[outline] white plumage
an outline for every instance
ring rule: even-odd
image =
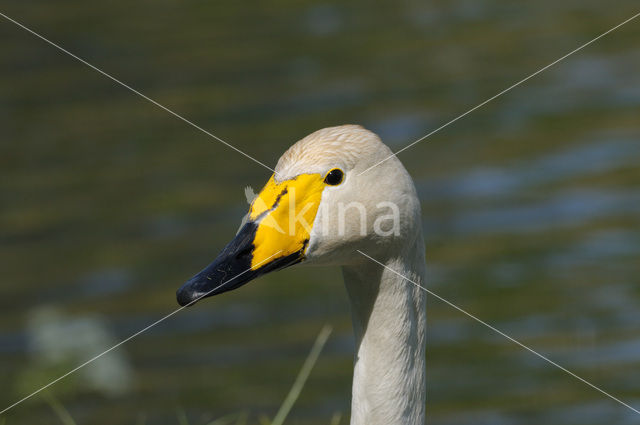
[[[273,177],[252,203],[251,208],[236,236],[211,264],[184,284],[176,293],[180,305],[189,305],[202,298],[235,289],[263,274],[299,263],[313,265],[336,265],[341,267],[351,306],[356,345],[352,394],[351,425],[419,425],[424,423],[425,407],[425,332],[426,328],[425,293],[414,284],[423,285],[425,277],[425,265],[420,206],[412,180],[400,162],[375,134],[359,126],[346,125],[319,130],[293,145],[279,160]],[[363,253],[382,263],[385,268],[368,258]],[[416,284],[405,281],[401,276],[411,279]]]
[[[341,266],[351,306],[356,345],[352,394],[351,425],[415,425],[424,423],[425,399],[425,363],[426,297],[422,290],[362,255],[358,249],[419,284],[423,285],[426,271],[419,202],[412,180],[399,160],[394,157],[361,174],[370,167],[392,154],[375,134],[359,126],[347,125],[320,130],[306,137],[291,147],[280,159],[276,167],[277,179],[287,179],[300,173],[323,172],[338,166],[345,172],[345,181],[337,187],[327,187],[323,193],[320,207],[314,222],[304,264],[328,264]],[[377,217],[388,212],[378,204],[390,202],[400,207],[399,234],[379,236],[373,227]],[[347,209],[343,233],[339,232],[340,204],[347,205],[354,202],[364,205],[366,213],[366,232],[362,234],[359,210]]]

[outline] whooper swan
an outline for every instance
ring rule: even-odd
[[[352,392],[351,425],[416,425],[425,423],[425,292],[404,280],[401,275],[420,285],[424,284],[426,270],[419,201],[411,178],[399,160],[394,156],[385,161],[392,153],[374,133],[355,125],[344,125],[316,131],[290,147],[278,161],[274,174],[251,205],[246,221],[233,239],[211,264],[184,284],[176,293],[180,305],[190,304],[202,297],[216,295],[239,287],[263,274],[299,263],[341,266],[351,306],[356,345]],[[361,253],[374,258],[389,268],[382,267]]]

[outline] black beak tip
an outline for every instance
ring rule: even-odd
[[[181,286],[176,292],[176,297],[177,301],[180,306],[190,306],[195,304],[195,303],[201,295],[197,291],[193,289],[193,285],[191,280]]]
[[[266,273],[284,268],[300,262],[303,258],[302,254],[306,242],[301,250],[288,255],[273,258],[269,257],[267,263],[265,259],[257,269],[252,266],[254,242],[257,226],[256,222],[247,222],[237,235],[223,250],[214,261],[182,285],[176,292],[177,302],[182,306],[191,306],[202,298],[213,296],[238,288],[258,277]]]
[[[188,293],[180,288],[176,293],[176,298],[179,305],[183,307],[187,305],[188,305],[191,300],[191,298]]]

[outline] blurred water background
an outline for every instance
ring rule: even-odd
[[[0,408],[178,307],[173,293],[184,280],[207,264],[233,235],[246,209],[244,186],[262,187],[269,172],[15,26],[0,18],[0,273]],[[464,0],[419,2],[295,2],[113,1],[105,2],[4,0],[0,10],[269,165],[292,143],[319,127],[356,122],[376,131],[395,151],[639,11],[637,2]],[[422,202],[430,279],[429,288],[638,408],[640,405],[640,22],[636,20],[400,155],[416,182]],[[328,321],[335,329],[289,419],[290,424],[327,424],[336,411],[348,417],[353,346],[348,306],[339,270],[294,267],[183,311],[50,389],[80,424],[176,424],[179,410],[195,425],[234,412],[247,412],[253,424],[259,414],[274,415],[320,328]],[[431,297],[428,303],[428,424],[637,424],[639,416]],[[39,395],[7,413],[6,425],[55,423],[58,419]]]

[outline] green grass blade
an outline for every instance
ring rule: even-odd
[[[46,391],[41,394],[43,398],[52,409],[63,425],[76,425],[76,423],[68,411],[55,397],[50,391]]]
[[[270,425],[282,425],[302,390],[310,373],[318,358],[332,331],[332,327],[327,324],[321,330],[317,337],[315,342],[295,380],[293,385],[282,404],[276,415]]]
[[[340,412],[335,412],[330,422],[330,425],[339,425],[341,421],[342,417],[342,413]]]
[[[258,417],[258,418],[260,425],[272,425],[271,421],[269,419],[266,415],[262,414]]]
[[[220,417],[212,421],[207,423],[206,425],[226,425],[231,424],[235,422],[236,425],[246,423],[247,415],[245,411],[240,413],[235,413]]]
[[[183,409],[179,408],[177,409],[176,410],[176,414],[178,421],[179,425],[189,425],[189,422],[186,413]]]

